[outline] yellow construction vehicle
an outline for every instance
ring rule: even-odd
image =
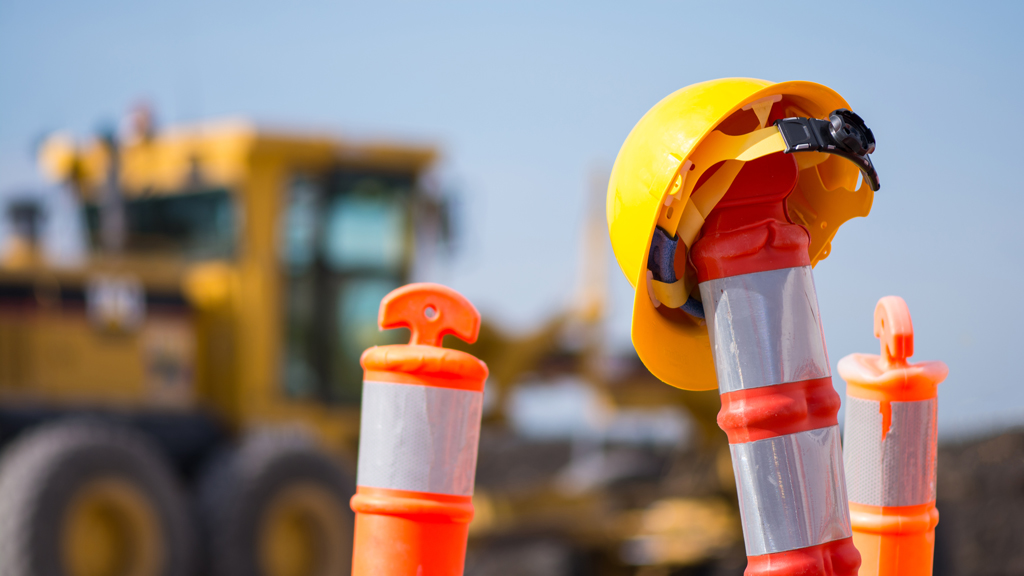
[[[347,573],[352,524],[348,501],[352,491],[361,375],[359,353],[396,336],[377,331],[376,314],[382,296],[407,281],[419,233],[444,227],[444,202],[420,185],[436,154],[430,147],[348,142],[320,135],[265,131],[240,121],[155,131],[142,115],[129,135],[79,145],[58,135],[41,146],[40,164],[76,192],[83,208],[90,248],[84,261],[71,267],[50,265],[25,237],[11,244],[0,274],[0,576],[183,576],[188,574],[294,576]]]

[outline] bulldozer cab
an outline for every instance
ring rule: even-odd
[[[280,220],[281,272],[284,291],[282,377],[287,395],[296,398],[316,398],[331,402],[358,400],[362,376],[358,361],[363,349],[384,342],[377,326],[377,307],[386,294],[406,281],[412,242],[409,233],[415,183],[412,174],[389,174],[352,170],[335,170],[321,175],[294,175],[289,183]]]
[[[283,422],[300,423],[329,446],[351,445],[359,425],[354,416],[361,385],[360,353],[369,346],[389,342],[394,336],[376,329],[377,305],[385,294],[408,280],[418,231],[444,224],[442,201],[422,188],[422,176],[436,156],[431,147],[349,142],[321,135],[261,130],[247,123],[229,122],[138,134],[116,143],[109,137],[81,147],[62,137],[51,138],[40,150],[43,168],[68,183],[81,203],[88,257],[76,267],[51,266],[44,260],[8,259],[0,272],[0,407],[9,412],[29,404],[49,410],[89,409],[208,415],[236,430]]]
[[[416,173],[391,173],[366,167],[330,166],[320,170],[300,170],[287,175],[279,190],[279,216],[268,231],[276,236],[278,282],[281,295],[279,376],[287,398],[333,402],[358,401],[361,372],[357,362],[363,349],[383,341],[376,324],[376,302],[406,280],[411,248],[412,209]],[[132,257],[181,260],[194,263],[211,262],[236,263],[247,248],[238,244],[247,200],[229,187],[196,187],[161,195],[144,195],[123,200],[125,230],[123,252]],[[101,206],[95,200],[83,204],[90,246],[102,250]]]

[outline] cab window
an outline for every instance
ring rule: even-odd
[[[401,335],[379,331],[376,322],[380,301],[389,292],[407,281],[411,245],[410,199],[413,183],[413,176],[340,171],[322,178],[311,175],[296,175],[290,182],[280,217],[280,251],[284,276],[285,303],[283,377],[286,394],[291,397],[343,402],[359,401],[362,375],[358,357],[370,346],[397,342]]]
[[[232,196],[225,188],[186,193],[128,198],[124,200],[126,225],[124,250],[131,252],[172,254],[191,260],[230,258],[235,255],[236,231],[236,214]],[[92,202],[84,207],[90,242],[94,250],[100,246],[100,229],[99,206]]]

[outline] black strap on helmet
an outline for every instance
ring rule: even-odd
[[[813,151],[835,154],[853,162],[859,167],[872,190],[877,191],[880,186],[878,176],[869,156],[875,149],[875,140],[872,132],[858,115],[848,109],[838,109],[829,114],[829,120],[795,117],[778,120],[775,124],[786,143],[785,153]]]

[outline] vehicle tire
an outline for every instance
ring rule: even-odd
[[[194,536],[185,500],[168,465],[163,460],[158,450],[136,431],[98,421],[75,420],[44,424],[14,440],[0,457],[0,576],[191,576],[194,565]]]
[[[354,516],[349,507],[349,500],[354,492],[354,482],[335,460],[307,437],[294,431],[275,430],[260,432],[246,439],[239,448],[219,455],[205,473],[200,485],[200,505],[206,531],[211,575],[216,576],[320,576],[349,575],[350,569]]]

